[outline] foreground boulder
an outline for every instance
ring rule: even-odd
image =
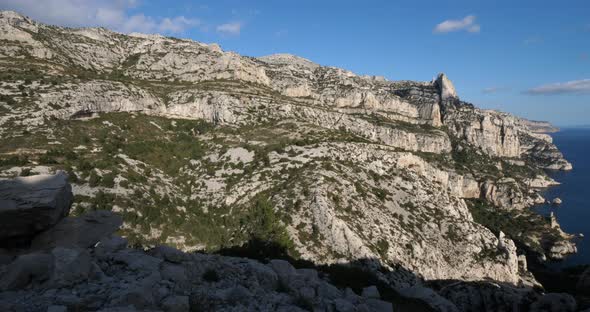
[[[114,213],[107,211],[94,211],[78,217],[72,217],[64,219],[54,227],[40,234],[32,240],[31,248],[35,250],[48,250],[57,247],[68,247],[87,248],[93,246],[103,238],[118,230],[122,223],[122,218]]]
[[[288,261],[274,260],[267,264],[247,259],[201,254],[187,254],[169,247],[160,246],[148,252],[126,247],[126,240],[108,233],[98,243],[87,248],[56,246],[47,251],[22,255],[5,267],[0,266],[0,311],[175,311],[179,312],[198,311],[376,311],[393,312],[392,303],[381,300],[375,286],[365,289],[362,296],[349,290],[341,290],[319,276],[318,272],[312,269],[295,269]],[[82,229],[74,227],[64,227],[61,233],[67,235],[66,230],[72,230],[75,238]],[[81,216],[73,220],[83,220],[88,216]],[[75,222],[66,217],[65,222]],[[73,238],[68,243],[80,241]],[[108,212],[99,212],[106,216]]]
[[[67,174],[61,171],[54,175],[39,175],[27,177],[21,177],[11,180],[0,181],[0,247],[17,245],[27,241],[36,234],[53,226],[66,216],[69,212],[73,197],[71,187],[67,182]]]

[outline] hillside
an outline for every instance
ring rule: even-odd
[[[428,299],[423,285],[436,281],[478,282],[491,280],[528,291],[538,284],[527,269],[525,257],[557,259],[576,251],[567,234],[526,208],[544,201],[539,193],[542,188],[555,184],[542,169],[571,170],[571,166],[543,131],[552,127],[504,113],[481,109],[462,101],[449,78],[441,73],[431,82],[395,81],[358,75],[342,69],[322,66],[295,56],[284,54],[253,58],[222,50],[218,45],[152,35],[126,35],[99,28],[72,29],[41,24],[11,11],[0,11],[0,176],[10,177],[67,170],[75,195],[72,213],[81,214],[96,210],[113,210],[124,217],[121,232],[134,246],[149,247],[164,243],[185,251],[215,252],[257,239],[276,242],[292,257],[319,264],[366,262],[366,266],[382,267],[382,278],[406,295],[432,301],[449,300],[460,309],[464,301],[451,287]]]

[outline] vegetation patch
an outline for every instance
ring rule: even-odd
[[[557,230],[550,227],[549,220],[546,218],[528,210],[506,210],[495,207],[484,200],[478,199],[466,200],[474,221],[486,227],[498,236],[500,230],[516,242],[531,249],[534,252],[543,253],[542,241],[554,241],[561,238],[561,234]]]

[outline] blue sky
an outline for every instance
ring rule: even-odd
[[[258,56],[280,52],[300,55],[323,65],[343,67],[359,74],[381,75],[391,79],[429,80],[439,72],[445,72],[453,81],[461,97],[481,107],[503,110],[533,119],[548,120],[558,125],[590,124],[590,0],[542,1],[519,0],[505,1],[450,0],[446,1],[241,1],[229,0],[207,1],[87,0],[0,0],[0,9],[14,9],[44,22],[72,26],[100,25],[124,32],[155,32],[207,42],[217,42],[225,49],[252,56]]]

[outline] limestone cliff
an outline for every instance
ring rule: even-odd
[[[3,11],[0,15],[0,175],[7,177],[67,170],[73,178],[74,213],[82,213],[101,208],[122,213],[122,233],[135,244],[149,247],[165,243],[186,251],[211,250],[240,245],[254,237],[277,240],[294,255],[321,264],[375,259],[389,273],[382,276],[399,290],[418,295],[413,289],[423,281],[444,280],[480,281],[490,279],[512,285],[530,286],[536,283],[518,257],[525,251],[517,249],[514,240],[525,245],[540,256],[554,255],[552,247],[568,244],[565,233],[557,235],[545,221],[533,217],[526,208],[543,200],[538,190],[554,183],[541,169],[572,169],[547,134],[539,133],[540,124],[495,111],[483,110],[461,100],[450,79],[442,73],[430,82],[392,81],[316,64],[309,60],[285,54],[253,58],[222,50],[218,45],[152,35],[126,35],[99,28],[72,29],[41,24],[16,13]],[[526,220],[538,225],[534,230],[516,232],[510,220]],[[412,271],[411,282],[397,274],[404,270]]]

